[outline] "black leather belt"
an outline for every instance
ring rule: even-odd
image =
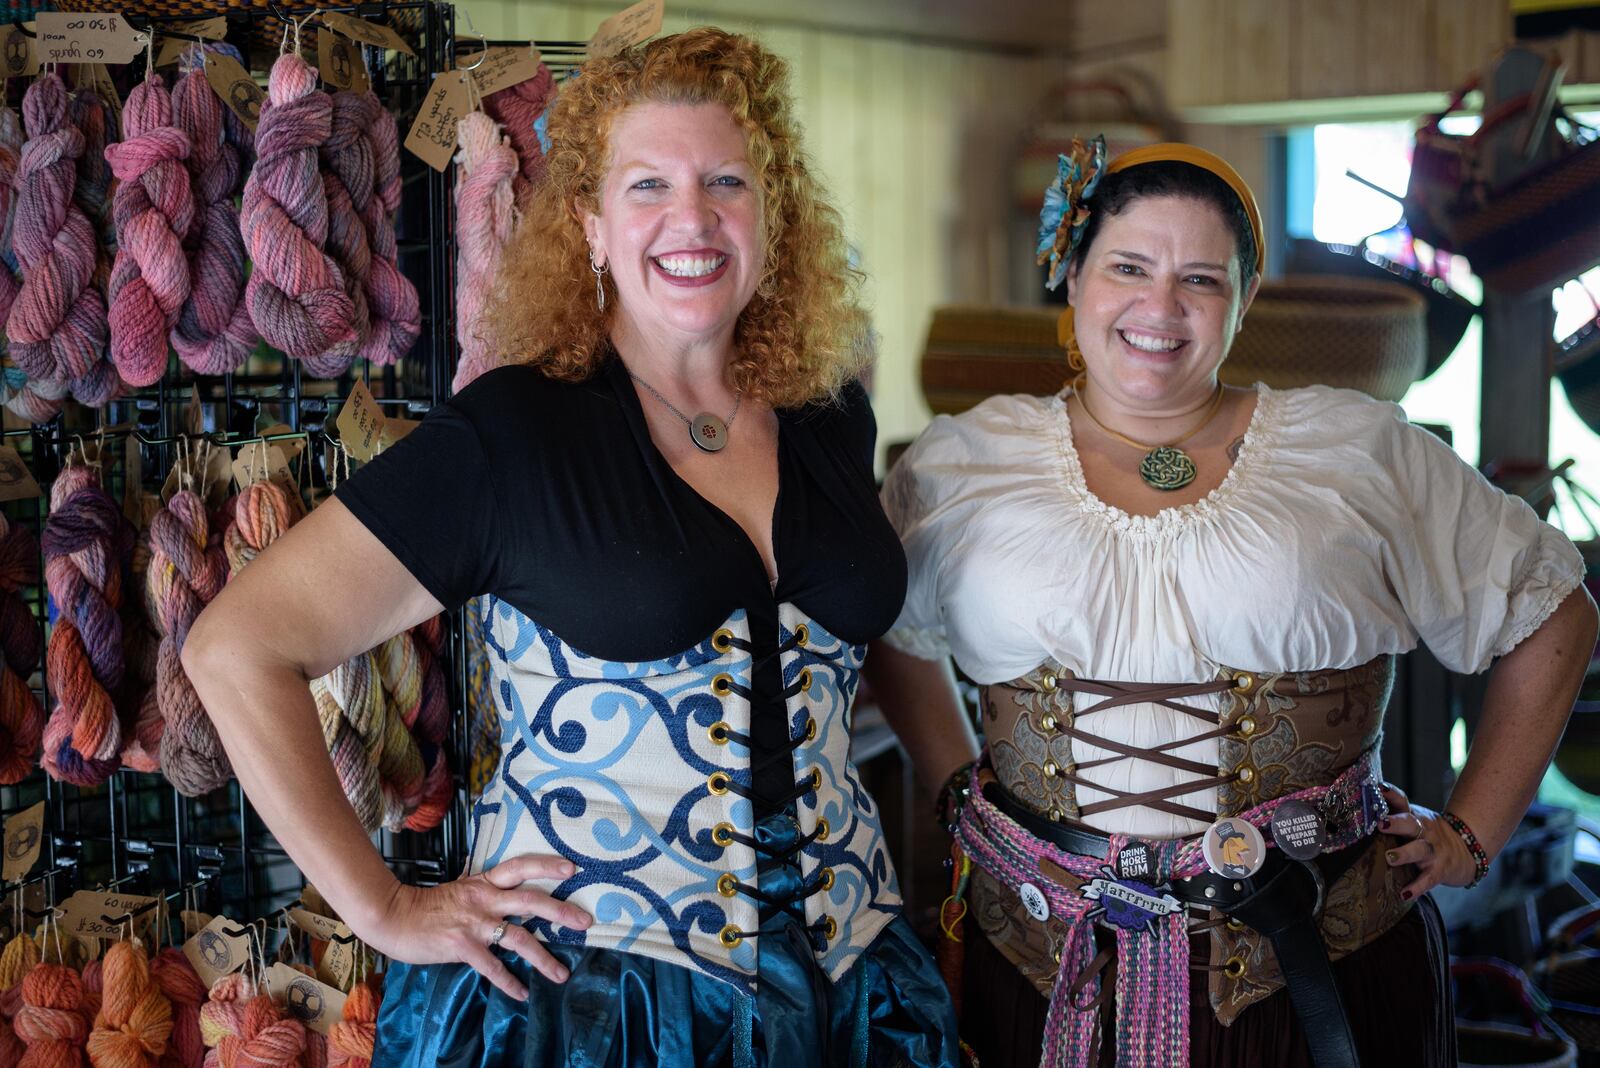
[[[1361,857],[1373,840],[1368,839],[1333,854],[1324,854],[1309,862],[1295,861],[1272,849],[1261,869],[1249,878],[1237,879],[1213,873],[1172,881],[1172,894],[1190,904],[1212,907],[1266,936],[1273,948],[1293,1007],[1305,1035],[1316,1068],[1359,1068],[1360,1060],[1317,921],[1327,889]],[[996,782],[985,784],[984,797],[1033,835],[1075,854],[1106,858],[1110,850],[1109,836],[1050,820],[1017,804]]]

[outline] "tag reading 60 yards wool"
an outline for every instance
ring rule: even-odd
[[[37,14],[37,49],[41,62],[63,63],[129,63],[145,49],[146,36],[134,30],[118,13],[93,13],[42,11]]]

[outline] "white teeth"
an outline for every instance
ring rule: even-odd
[[[1136,348],[1146,351],[1155,352],[1166,352],[1176,350],[1183,342],[1178,340],[1155,337],[1124,331],[1120,333],[1125,341]]]
[[[669,274],[678,277],[699,277],[707,275],[720,268],[728,257],[719,255],[711,257],[684,256],[658,257],[654,262]]]

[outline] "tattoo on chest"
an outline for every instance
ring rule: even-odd
[[[1227,448],[1226,452],[1232,462],[1237,462],[1241,451],[1245,443],[1245,437],[1241,436],[1233,441]]]

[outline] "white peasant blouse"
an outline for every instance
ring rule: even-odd
[[[910,571],[907,600],[888,643],[925,659],[949,654],[980,685],[1014,680],[1051,658],[1082,678],[1133,682],[1208,681],[1221,665],[1254,673],[1346,668],[1414,648],[1419,638],[1453,671],[1479,673],[1539,627],[1583,578],[1583,562],[1572,543],[1521,500],[1496,489],[1433,434],[1411,425],[1400,408],[1353,391],[1318,386],[1277,392],[1263,385],[1239,456],[1221,485],[1198,502],[1139,517],[1103,503],[1086,487],[1062,394],[1052,398],[997,396],[956,417],[938,417],[892,470],[883,490],[885,508],[905,544]],[[1096,732],[1122,743],[1146,748],[1207,729],[1182,713],[1143,703],[1097,718]],[[1085,821],[1104,832],[1168,838],[1204,830],[1194,820],[1141,806],[1109,810]],[[1183,782],[1188,773],[1141,760],[1121,760],[1079,772],[1085,778],[1122,791],[1145,791]],[[1214,738],[1172,751],[1177,756],[1215,765],[1219,743]],[[1180,796],[1177,801],[1215,812],[1215,788]],[[1081,764],[1113,753],[1075,741],[1074,760]],[[1086,804],[1109,795],[1080,785],[1079,801]]]

